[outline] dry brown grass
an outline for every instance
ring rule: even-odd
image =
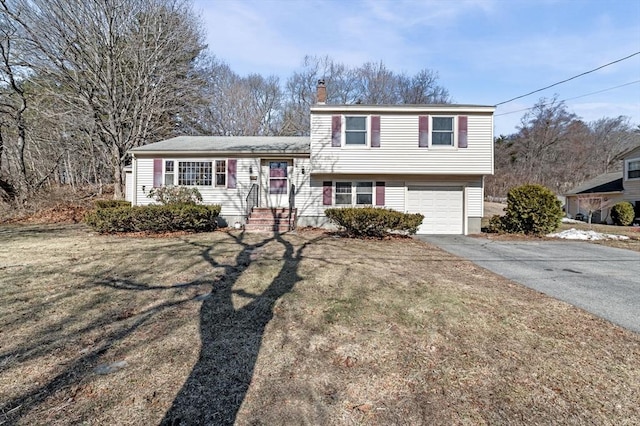
[[[266,424],[640,424],[640,337],[573,307],[513,283],[416,240],[359,241],[342,239],[317,231],[273,237],[220,232],[153,239],[94,235],[81,225],[33,226],[0,227],[0,422],[23,424],[155,424],[159,423]],[[96,365],[126,360],[127,366],[109,375],[95,374]]]

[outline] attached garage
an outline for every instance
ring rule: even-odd
[[[408,212],[413,213],[422,213],[425,217],[422,224],[418,230],[417,234],[464,234],[464,200],[462,187],[446,186],[408,186],[406,207]]]

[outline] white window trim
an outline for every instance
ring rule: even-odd
[[[449,150],[458,148],[458,116],[454,115],[430,115],[429,118],[428,146],[428,148]],[[433,119],[436,118],[452,118],[453,145],[433,145],[433,134],[434,130]]]
[[[227,188],[228,182],[228,163],[227,159],[215,159],[212,163],[212,184],[211,186],[219,188]],[[219,161],[224,161],[224,169],[225,167],[224,173],[225,181],[224,185],[218,185],[217,182],[217,177],[218,173],[217,170],[217,166]]]
[[[167,186],[165,181],[166,171],[166,161],[173,161],[174,167],[174,171],[168,173],[173,173],[174,178],[174,182],[172,186],[180,186],[196,188],[228,189],[227,185],[229,181],[228,158],[163,158],[162,169],[163,170],[162,179],[163,186]],[[185,162],[210,162],[211,164],[212,175],[211,180],[211,185],[179,185],[179,163]],[[225,186],[216,186],[216,161],[225,161]]]
[[[634,178],[629,178],[629,169],[630,163],[635,162],[640,162],[640,158],[633,158],[625,160],[624,171],[624,180],[627,181],[635,181],[640,180],[640,177]]]
[[[166,178],[167,174],[171,174],[173,177],[173,184],[168,186],[177,186],[176,181],[177,183],[177,179],[176,166],[177,164],[176,160],[172,159],[163,159],[162,168],[163,173],[162,174],[162,178],[163,186],[167,186],[166,182]],[[172,161],[173,163],[173,171],[169,172],[166,170],[166,166],[168,161]]]
[[[371,144],[371,115],[355,114],[343,114],[341,119],[342,123],[341,127],[342,129],[341,133],[342,148],[353,149],[361,149],[370,148]],[[346,137],[347,131],[346,118],[349,117],[363,117],[367,120],[365,121],[366,129],[366,133],[365,144],[346,144]]]
[[[338,207],[367,207],[376,206],[376,181],[372,180],[367,180],[357,179],[349,180],[346,179],[342,180],[334,180],[332,183],[332,205]],[[357,204],[356,201],[357,200],[356,185],[358,183],[371,183],[372,193],[372,204]],[[351,204],[336,204],[337,188],[337,183],[347,183],[347,182],[351,184]]]

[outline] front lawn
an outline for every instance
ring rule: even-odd
[[[570,306],[515,284],[416,239],[348,240],[314,230],[276,237],[232,231],[150,238],[95,235],[82,225],[0,226],[0,389],[0,424],[179,424],[359,424],[640,424],[640,336]]]

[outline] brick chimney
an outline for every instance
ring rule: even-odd
[[[324,79],[320,79],[319,81],[318,79],[317,92],[317,104],[325,104],[326,102],[326,90],[325,81]]]

